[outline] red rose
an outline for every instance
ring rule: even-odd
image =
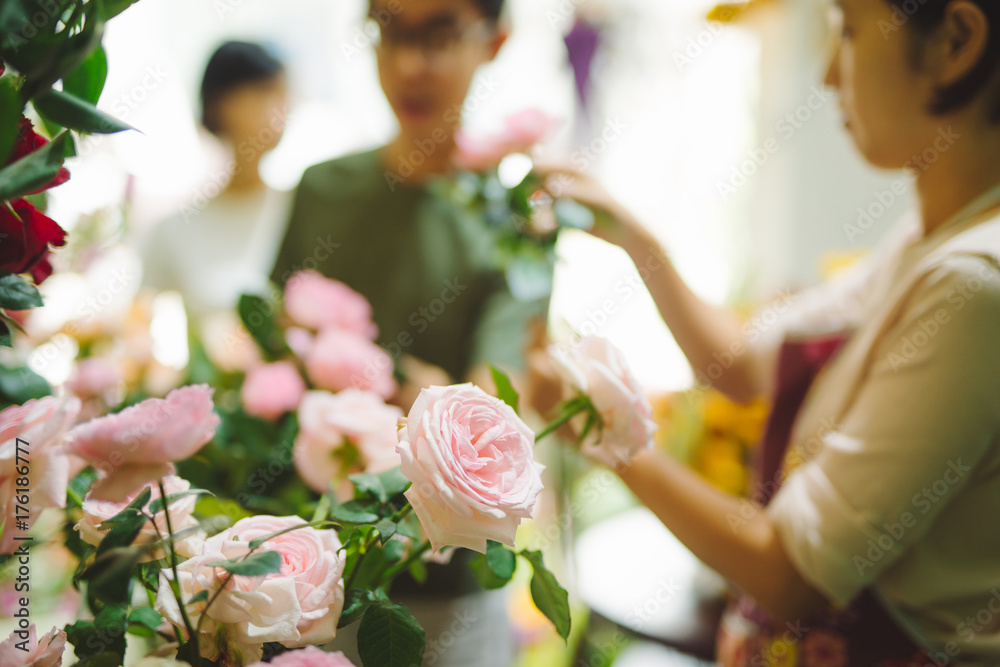
[[[48,140],[35,131],[31,122],[28,118],[22,117],[17,130],[18,136],[12,153],[8,161],[9,164],[41,148],[47,144]],[[55,178],[44,186],[28,194],[35,194],[65,183],[70,177],[69,171],[63,166]]]
[[[57,223],[46,216],[24,199],[15,199],[0,205],[0,272],[13,273],[17,274],[31,272],[36,284],[41,284],[53,271],[48,259],[49,245],[60,246],[65,243],[66,233]]]

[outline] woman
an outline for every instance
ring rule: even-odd
[[[288,113],[288,93],[284,65],[261,45],[244,42],[226,42],[217,49],[208,62],[201,87],[202,125],[225,144],[230,156],[222,192],[212,196],[218,189],[214,182],[203,189],[181,213],[156,225],[146,246],[144,282],[152,288],[178,291],[183,297],[190,315],[200,321],[222,313],[231,313],[243,292],[265,293],[269,272],[277,253],[290,206],[290,194],[270,189],[261,178],[259,167],[262,158],[280,143]]]
[[[763,332],[699,300],[668,262],[645,281],[662,315],[693,366],[733,398],[744,399],[771,392],[776,405],[766,433],[756,503],[728,497],[658,452],[642,451],[617,473],[691,551],[746,593],[727,611],[720,629],[719,658],[724,665],[859,665],[1000,664],[1000,285],[1000,5],[993,0],[839,0],[832,13],[838,35],[825,83],[839,91],[845,126],[866,159],[876,167],[913,170],[920,209],[853,277],[799,295],[793,308]],[[560,177],[557,195],[573,197],[602,213],[595,234],[625,249],[638,266],[663,254],[654,238],[591,179],[562,169],[545,168],[543,174]]]

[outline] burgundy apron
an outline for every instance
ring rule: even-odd
[[[774,621],[751,598],[744,596],[732,601],[724,613],[717,640],[717,658],[723,667],[762,667],[768,665],[799,667],[926,667],[936,665],[896,624],[871,592],[866,589],[843,610],[826,609],[797,624],[782,624]],[[780,471],[789,443],[793,424],[810,386],[824,366],[846,342],[848,336],[839,335],[805,341],[785,342],[780,351],[774,402],[757,455],[755,466],[757,485],[764,497],[762,502],[767,505],[781,480]]]

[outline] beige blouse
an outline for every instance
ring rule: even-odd
[[[793,562],[810,583],[838,605],[845,605],[865,587],[871,587],[900,624],[951,665],[1000,664],[1000,218],[995,210],[957,220],[924,238],[916,219],[902,226],[876,254],[848,278],[798,295],[788,313],[759,341],[762,350],[773,355],[782,338],[851,331],[850,341],[814,383],[796,422],[784,471],[787,478],[767,510]]]

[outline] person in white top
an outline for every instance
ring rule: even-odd
[[[280,143],[288,113],[288,91],[284,65],[263,46],[245,42],[224,42],[208,61],[201,88],[203,126],[224,142],[231,154],[228,166],[231,178],[218,196],[208,199],[200,196],[174,216],[155,225],[144,247],[144,285],[159,290],[177,290],[182,296],[189,314],[195,321],[233,312],[242,292],[266,293],[268,280],[287,221],[291,200],[289,193],[273,190],[261,178],[259,167],[262,158]]]
[[[669,261],[645,280],[662,316],[697,372],[739,401],[770,392],[781,402],[795,345],[823,342],[830,359],[793,406],[778,469],[763,478],[753,500],[726,496],[662,453],[644,450],[616,472],[693,553],[741,589],[747,597],[729,610],[720,629],[719,660],[726,665],[1000,665],[1000,4],[993,0],[838,0],[830,11],[837,39],[825,83],[838,90],[846,128],[863,156],[875,167],[913,171],[920,210],[850,277],[797,295],[794,306],[762,335],[730,314],[703,302],[686,286]],[[625,249],[639,267],[665,255],[656,240],[590,177],[556,165],[542,167],[543,176],[560,176],[552,194],[575,198],[600,213],[594,234]],[[704,373],[726,354],[735,360],[724,373]],[[780,430],[773,414],[768,433]]]

